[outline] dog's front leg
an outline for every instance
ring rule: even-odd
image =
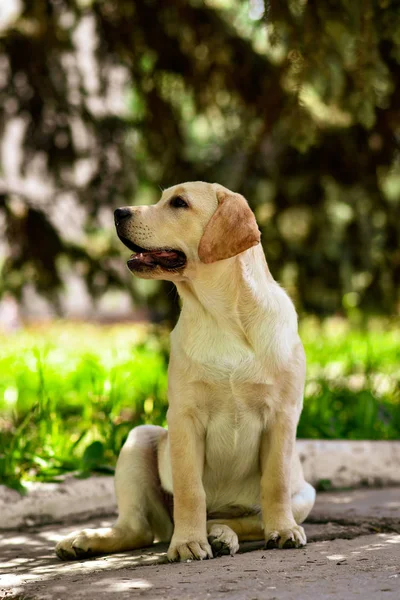
[[[174,531],[167,556],[170,561],[180,560],[212,558],[212,551],[207,539],[206,514],[206,498],[202,480],[204,461],[204,431],[199,423],[192,416],[173,411],[170,407],[168,414],[168,426],[173,486],[174,510]]]
[[[293,516],[291,497],[291,477],[292,459],[295,443],[297,420],[295,411],[290,410],[276,414],[273,425],[263,434],[261,446],[261,498],[264,533],[267,548],[297,548],[306,545],[306,536],[303,528],[297,524]]]

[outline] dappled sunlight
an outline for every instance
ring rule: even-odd
[[[331,496],[333,497],[329,497],[325,498],[325,502],[330,502],[334,504],[348,504],[350,503],[355,499],[351,496],[343,496],[337,497]]]
[[[384,537],[386,542],[388,543],[395,544],[400,544],[400,534],[392,534],[394,535],[388,534],[379,534],[379,537]]]
[[[12,588],[14,593],[19,593],[28,585],[66,578],[119,569],[160,564],[167,562],[166,556],[167,544],[157,544],[147,549],[90,558],[85,560],[68,561],[64,562],[57,558],[54,551],[55,543],[69,533],[80,529],[79,523],[72,526],[47,527],[41,530],[16,535],[11,532],[4,535],[0,542],[2,560],[0,564],[0,579],[1,585],[7,588]],[[109,586],[110,591],[144,590],[151,587],[151,583],[142,579],[117,582],[112,583],[111,578],[109,582],[101,583],[102,588]],[[108,527],[113,521],[103,519],[85,523],[84,527]],[[58,585],[53,588],[55,592],[63,590],[63,586]]]
[[[94,597],[104,599],[114,594],[128,595],[164,593],[166,589],[175,590],[176,597],[184,597],[181,585],[204,585],[205,593],[212,593],[212,584],[202,582],[222,578],[219,584],[221,591],[234,589],[225,580],[232,568],[235,572],[234,577],[244,581],[258,569],[265,589],[280,588],[274,579],[269,579],[272,585],[266,586],[268,573],[280,574],[284,568],[287,578],[301,577],[307,568],[325,569],[332,574],[337,567],[343,574],[347,564],[363,573],[369,572],[372,565],[378,562],[386,580],[397,581],[399,572],[398,560],[393,561],[393,555],[398,555],[400,535],[394,532],[375,534],[358,538],[363,527],[356,529],[342,524],[332,531],[332,523],[306,525],[310,543],[317,528],[323,540],[308,544],[303,551],[264,551],[262,542],[242,544],[237,558],[227,557],[201,563],[193,561],[187,564],[167,565],[167,544],[155,544],[149,548],[81,560],[62,562],[56,556],[54,550],[56,541],[74,531],[89,528],[108,527],[114,520],[110,518],[99,518],[81,523],[48,526],[41,528],[27,529],[23,532],[4,532],[0,542],[0,586],[16,595],[31,597],[39,590],[50,597],[63,597],[71,593],[74,599],[83,594],[83,589],[90,590]],[[357,510],[379,506],[381,516],[386,518],[396,503],[398,488],[383,490],[357,490],[353,492],[340,492],[318,495],[326,516],[335,514],[341,506],[352,506],[348,500],[352,499]],[[350,519],[351,523],[356,513],[352,510]],[[387,501],[378,500],[381,494]],[[388,512],[382,513],[386,504]],[[355,538],[343,540],[342,536]],[[333,532],[333,539],[327,539]],[[314,576],[310,570],[310,580]],[[220,574],[215,576],[216,568]]]
[[[364,545],[359,547],[359,550],[362,550],[366,552],[371,552],[383,550],[387,548],[387,544],[400,544],[400,534],[391,534],[381,533],[376,536],[381,539],[381,542],[374,542],[370,544]]]
[[[110,579],[104,578],[100,581],[92,583],[95,586],[101,586],[102,591],[117,592],[123,592],[131,590],[146,590],[152,588],[153,586],[149,581],[142,579],[128,579],[120,581],[115,581],[115,579]]]
[[[320,554],[331,561],[341,561],[353,558],[357,558],[365,553],[383,551],[388,548],[388,544],[400,544],[400,534],[380,533],[373,536],[371,543],[358,546],[356,550],[352,550],[349,554],[329,554],[327,550],[321,550]],[[322,546],[328,547],[329,542],[323,542],[319,544]],[[382,541],[375,541],[378,539]]]
[[[202,589],[209,596],[212,590],[226,593],[237,589],[247,590],[249,577],[254,578],[263,589],[278,590],[291,579],[298,581],[301,577],[306,582],[315,582],[314,571],[317,567],[321,575],[333,577],[337,565],[350,565],[361,573],[368,573],[378,558],[382,576],[391,581],[398,579],[398,562],[393,560],[393,544],[400,543],[400,534],[377,534],[351,540],[334,540],[311,543],[302,551],[268,551],[253,547],[253,552],[248,551],[235,557],[224,557],[211,561],[182,563],[173,565],[166,565],[166,544],[154,546],[148,549],[105,556],[82,561],[62,562],[47,553],[48,540],[54,536],[54,531],[47,530],[39,537],[34,533],[36,542],[41,539],[43,553],[38,556],[14,557],[0,566],[4,569],[4,576],[0,579],[2,587],[14,595],[22,595],[28,597],[39,592],[49,597],[63,597],[67,594],[73,598],[89,595],[96,598],[106,598],[114,594],[144,594],[148,592],[156,597],[162,593],[165,598],[170,592],[173,597],[186,597],[190,590]],[[340,569],[341,574],[348,573],[345,566]],[[73,527],[62,527],[64,533]],[[31,552],[34,545],[26,546]],[[10,546],[15,551],[16,545]]]
[[[0,539],[0,548],[4,545],[16,545],[14,546],[23,545],[29,545],[33,546],[37,545],[37,541],[33,540],[26,536],[21,536],[16,537],[14,538],[4,539]]]
[[[330,519],[342,505],[327,501],[325,508],[326,523],[305,524],[309,543],[305,549],[289,551],[265,551],[263,542],[242,543],[237,557],[224,557],[211,561],[182,563],[169,566],[166,555],[168,543],[157,543],[148,548],[95,557],[86,560],[62,561],[57,558],[54,551],[56,540],[78,530],[109,526],[114,519],[103,517],[79,523],[30,528],[22,532],[9,532],[2,534],[0,550],[0,587],[29,598],[36,597],[37,591],[52,598],[70,597],[76,600],[84,596],[84,591],[98,600],[106,600],[114,593],[123,597],[136,594],[167,597],[172,590],[177,598],[186,598],[193,586],[203,586],[205,595],[214,592],[214,580],[219,580],[218,588],[222,591],[233,590],[230,578],[234,578],[246,590],[246,579],[258,570],[260,583],[265,591],[268,582],[279,590],[275,576],[281,577],[282,568],[289,578],[299,578],[309,569],[309,579],[315,578],[312,569],[326,569],[326,573],[331,574],[341,565],[348,565],[363,572],[370,572],[373,565],[379,564],[386,580],[399,573],[398,560],[393,561],[393,557],[398,555],[400,534],[393,532],[365,535],[365,527],[346,526],[341,516],[339,524]],[[357,490],[353,492],[330,492],[329,498],[354,496],[357,511],[367,506],[384,505],[383,498],[389,503],[397,500],[398,488],[382,490]],[[388,511],[381,514],[382,519],[388,518]],[[324,494],[320,494],[319,498],[323,505]],[[353,523],[354,515],[352,511],[349,521]],[[341,573],[345,573],[346,566],[340,568]],[[268,573],[275,573],[272,579]]]
[[[0,575],[0,585],[5,588],[12,588],[13,592],[16,593],[22,593],[23,589],[22,585],[20,585],[21,581],[21,580],[17,575],[11,574],[6,574],[4,575]]]

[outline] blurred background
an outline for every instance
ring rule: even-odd
[[[167,334],[179,311],[177,296],[170,284],[133,279],[124,265],[129,253],[115,237],[112,213],[118,205],[155,203],[162,188],[187,180],[216,181],[245,195],[256,214],[270,270],[291,295],[299,312],[309,365],[305,407],[299,430],[300,436],[369,439],[398,439],[400,435],[400,327],[400,12],[397,0],[333,3],[328,0],[175,0],[166,4],[152,0],[0,0],[0,328],[0,478],[19,489],[31,478],[54,478],[69,470],[111,469],[129,427],[140,422],[165,423]]]

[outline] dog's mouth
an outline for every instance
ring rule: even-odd
[[[124,237],[119,235],[120,240],[131,250],[134,252],[127,262],[128,267],[132,272],[152,269],[159,267],[166,270],[175,270],[183,268],[186,264],[187,261],[186,256],[182,251],[169,248],[146,249],[141,247]]]

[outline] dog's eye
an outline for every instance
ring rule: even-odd
[[[170,206],[174,208],[188,208],[188,205],[186,201],[182,198],[178,196],[173,198],[172,198],[170,202]]]

